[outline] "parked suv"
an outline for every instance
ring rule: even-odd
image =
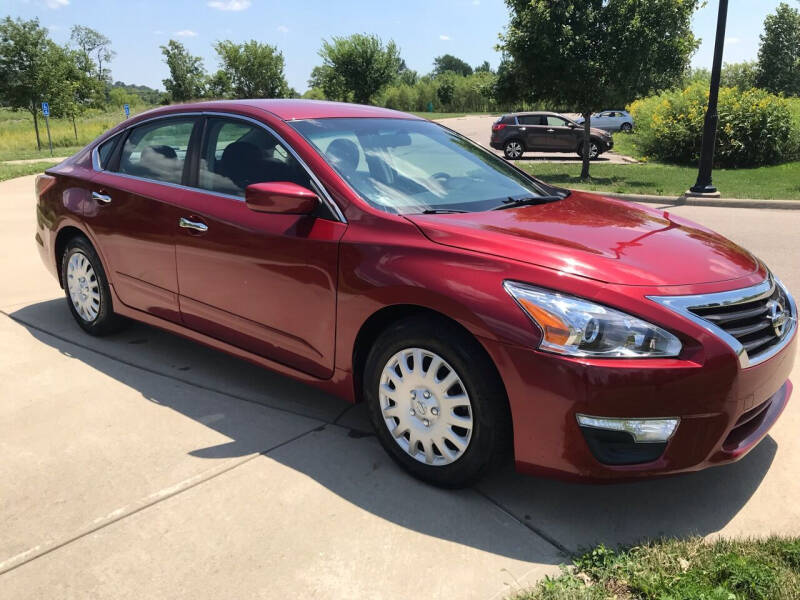
[[[514,160],[521,158],[525,152],[531,151],[567,153],[576,152],[579,156],[583,156],[583,126],[559,114],[547,112],[526,112],[501,116],[492,126],[491,147],[503,151],[507,159]],[[590,140],[590,158],[595,159],[603,153],[613,148],[613,139],[610,134],[600,129],[592,128]]]

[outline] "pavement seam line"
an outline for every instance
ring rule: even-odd
[[[39,326],[13,316],[4,310],[0,310],[0,314],[17,323],[78,347],[122,364],[156,375],[186,384],[193,387],[249,403],[294,415],[313,419],[333,425],[335,421],[327,421],[317,416],[308,414],[267,403],[261,402],[233,393],[208,386],[145,366],[123,359],[60,335],[49,331]],[[343,412],[352,407],[352,405],[346,408]]]
[[[38,545],[33,548],[22,552],[0,564],[0,576],[4,575],[53,552],[118,522],[152,507],[212,480],[260,457],[266,456],[271,452],[318,430],[319,426],[315,427],[294,436],[267,449],[254,454],[236,462],[218,469],[210,469],[206,477],[202,473],[138,500],[134,504],[139,504],[130,510],[118,509],[110,513],[105,517],[101,517],[104,521],[88,528],[62,541],[46,547],[41,552],[32,552],[43,545]],[[25,557],[7,568],[5,566],[13,561],[18,557]],[[156,498],[148,502],[154,495]]]
[[[558,550],[562,554],[567,557],[573,556],[574,552],[569,549],[553,537],[534,526],[520,519],[498,501],[493,498],[483,491],[474,486],[474,491],[479,495],[484,498],[498,509],[507,515],[537,536]]]

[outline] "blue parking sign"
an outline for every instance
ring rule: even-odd
[[[129,104],[124,104],[123,106],[126,117],[127,118],[130,114],[130,108]]]
[[[42,112],[45,117],[49,117],[50,111],[48,102],[42,102],[41,107],[42,105]]]

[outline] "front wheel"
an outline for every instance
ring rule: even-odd
[[[522,157],[524,150],[522,143],[516,140],[509,140],[504,146],[504,154],[507,159],[512,160],[516,160]]]
[[[95,250],[86,238],[76,237],[69,241],[62,257],[61,266],[62,279],[68,305],[73,316],[82,329],[91,335],[100,336],[115,332],[125,323],[124,319],[113,312],[110,290],[102,264]]]
[[[590,160],[594,160],[598,158],[600,154],[600,150],[598,144],[595,142],[591,142],[590,147],[589,156]],[[583,157],[583,143],[581,143],[577,152],[580,157]]]
[[[369,415],[381,444],[393,459],[415,477],[441,487],[462,487],[478,479],[502,459],[511,442],[510,416],[503,386],[481,346],[467,333],[448,323],[428,318],[412,318],[395,324],[379,337],[368,356],[363,383]]]

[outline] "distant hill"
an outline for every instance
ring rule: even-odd
[[[113,83],[112,87],[117,88],[121,88],[128,93],[133,94],[141,98],[144,103],[150,105],[160,104],[165,92],[142,85],[127,84],[121,81],[117,81]]]

